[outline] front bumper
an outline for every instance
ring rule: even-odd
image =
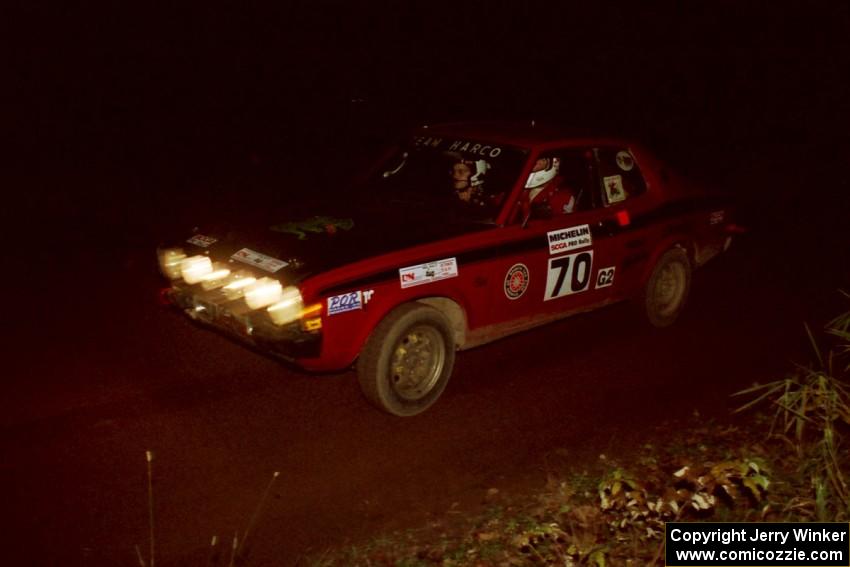
[[[180,283],[166,290],[164,296],[172,304],[186,313],[191,319],[220,331],[231,337],[291,362],[295,362],[299,359],[318,358],[321,352],[322,336],[321,331],[307,331],[303,329],[300,321],[280,326],[274,324],[265,310],[252,311],[242,299],[229,299],[219,290],[205,290],[199,285]]]

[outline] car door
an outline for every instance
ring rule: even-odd
[[[600,201],[602,188],[598,170],[597,154],[593,148],[565,148],[541,155],[543,159],[557,158],[560,163],[561,186],[558,193],[570,192],[574,199],[573,212],[566,213],[561,205],[566,199],[559,200],[559,209],[534,207],[516,216],[515,222],[504,229],[510,233],[509,244],[503,246],[497,271],[505,275],[499,290],[494,288],[493,303],[497,316],[502,322],[544,319],[590,308],[606,301],[614,284],[617,261],[617,244],[605,231],[606,212]]]

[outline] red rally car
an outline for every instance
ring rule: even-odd
[[[687,300],[692,271],[728,247],[735,230],[726,201],[688,186],[640,145],[617,139],[574,139],[534,125],[482,124],[448,124],[423,128],[386,155],[345,198],[327,204],[318,216],[270,211],[240,230],[226,225],[205,227],[182,242],[159,250],[160,268],[171,283],[164,296],[196,321],[215,327],[312,372],[341,369],[355,364],[364,395],[377,406],[400,417],[420,413],[437,400],[451,376],[456,353],[529,328],[626,299],[639,301],[651,325],[672,325]]]

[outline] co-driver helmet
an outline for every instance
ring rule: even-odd
[[[542,186],[551,181],[558,174],[560,163],[560,159],[556,157],[550,157],[546,158],[541,158],[538,161],[542,160],[546,162],[546,167],[539,171],[533,171],[529,176],[525,186],[526,189],[531,189]]]

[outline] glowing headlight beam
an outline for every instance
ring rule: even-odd
[[[219,268],[202,277],[202,287],[207,290],[215,289],[224,285],[226,279],[231,273],[229,269],[225,268]]]
[[[224,286],[224,289],[229,290],[239,290],[244,288],[253,284],[257,281],[256,278],[250,277],[241,277],[236,279],[230,283]]]
[[[220,280],[226,278],[230,273],[229,269],[223,268],[225,269],[218,269],[202,277],[202,279],[207,281],[212,280]]]
[[[208,256],[197,255],[185,259],[181,261],[180,266],[181,275],[186,283],[195,284],[203,280],[205,276],[213,272],[212,262]]]
[[[248,306],[252,309],[258,309],[269,306],[282,300],[283,296],[283,290],[279,281],[268,277],[264,277],[256,281],[245,289],[245,300]]]
[[[175,280],[181,277],[181,264],[184,259],[186,259],[186,255],[181,248],[171,248],[167,249],[161,250],[159,254],[159,263],[161,272],[170,279]]]
[[[273,322],[277,325],[283,325],[301,318],[303,305],[302,297],[299,290],[293,286],[289,286],[283,290],[279,301],[270,306],[267,310]]]
[[[237,273],[231,275],[228,282],[226,282],[222,290],[226,297],[231,300],[235,300],[242,296],[245,289],[255,283],[257,280],[253,277],[244,273],[237,272]]]

